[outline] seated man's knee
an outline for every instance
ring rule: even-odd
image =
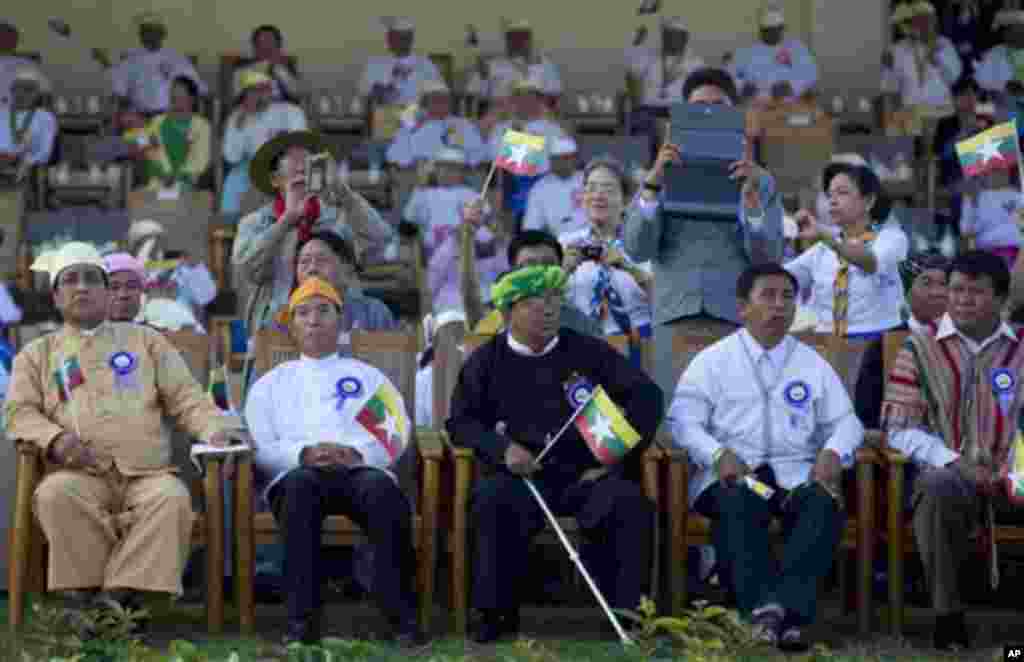
[[[148,501],[162,505],[160,506],[192,511],[192,498],[188,488],[180,478],[172,473],[150,479],[154,482]]]
[[[641,485],[633,481],[621,478],[608,478],[606,487],[613,500],[613,508],[618,512],[635,516],[649,516],[654,514],[654,504],[645,494]]]
[[[924,471],[918,476],[915,486],[915,491],[922,497],[934,499],[947,499],[963,495],[964,481],[955,468],[941,467]]]
[[[497,474],[479,482],[473,492],[471,499],[470,510],[477,515],[486,514],[487,517],[491,517],[518,502],[525,489],[521,480],[516,477],[504,474]]]
[[[380,506],[388,506],[388,510],[393,511],[399,514],[412,512],[408,500],[394,479],[382,471],[365,471],[361,479],[371,502],[375,504],[381,511],[385,509]]]
[[[317,470],[307,467],[296,467],[285,474],[280,481],[280,488],[284,494],[289,495],[308,493],[308,492],[318,490],[320,486],[320,477]]]
[[[81,492],[78,486],[83,479],[89,479],[86,475],[70,471],[61,470],[51,473],[44,477],[36,488],[34,495],[34,502],[37,510],[46,510],[65,507],[75,500],[80,498]]]

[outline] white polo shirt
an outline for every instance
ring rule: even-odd
[[[877,272],[869,274],[855,265],[850,265],[848,332],[850,336],[880,332],[902,325],[900,310],[904,302],[904,292],[898,266],[908,256],[908,239],[897,223],[887,223],[878,233],[870,248],[877,262]],[[818,320],[817,332],[830,333],[833,328],[834,286],[839,267],[839,260],[836,252],[819,242],[783,266],[797,279],[801,292],[810,292],[810,303]]]

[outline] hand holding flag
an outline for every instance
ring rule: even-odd
[[[955,149],[961,164],[965,177],[981,176],[994,171],[1008,169],[1019,165],[1020,157],[1016,121],[1015,119],[993,127],[955,145]]]

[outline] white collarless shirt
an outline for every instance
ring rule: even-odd
[[[351,447],[360,453],[366,466],[386,471],[394,463],[386,449],[356,417],[364,406],[384,386],[394,387],[385,375],[375,367],[361,361],[334,355],[318,359],[304,357],[281,364],[260,378],[252,387],[246,403],[245,418],[256,445],[255,463],[272,477],[265,494],[289,471],[299,466],[299,457],[305,447],[323,442],[330,442]],[[394,423],[397,431],[406,430],[406,440],[411,429],[406,406],[396,389],[395,393],[401,405],[401,420]],[[342,379],[359,387],[341,402],[338,393]]]
[[[689,365],[677,385],[667,418],[675,445],[687,450],[696,470],[690,481],[690,504],[717,479],[713,468],[713,455],[721,448],[729,448],[752,469],[767,464],[773,469],[780,488],[791,489],[807,481],[818,454],[823,448],[836,451],[844,467],[852,466],[855,453],[863,440],[863,426],[857,418],[845,387],[829,363],[812,348],[789,336],[771,350],[764,350],[746,329],[741,329],[700,352]],[[762,390],[762,383],[768,392],[767,399]],[[752,373],[756,368],[761,381]]]

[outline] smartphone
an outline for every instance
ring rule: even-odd
[[[325,190],[327,181],[327,166],[329,155],[325,153],[307,156],[305,167],[306,181],[306,191],[310,194],[317,194],[321,193]]]

